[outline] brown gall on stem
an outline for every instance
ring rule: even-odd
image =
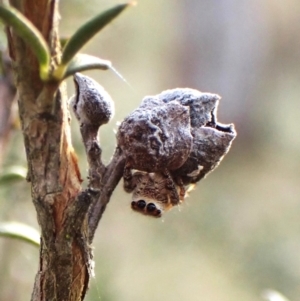
[[[91,78],[80,73],[76,73],[74,76],[74,81],[76,89],[76,94],[71,98],[70,103],[76,117],[81,125],[84,124],[90,126],[96,127],[97,129],[102,125],[108,123],[114,114],[114,104],[112,99],[110,96],[101,85]]]
[[[224,125],[217,122],[216,112],[220,96],[216,94],[204,93],[197,90],[186,88],[177,88],[164,91],[158,95],[145,97],[141,105],[126,118],[122,123],[117,134],[118,145],[125,154],[127,162],[124,172],[124,187],[127,192],[132,192],[132,209],[145,215],[160,217],[164,212],[181,203],[184,199],[189,188],[194,185],[217,167],[230,148],[232,141],[237,137],[233,124]]]
[[[76,117],[79,122],[81,135],[86,152],[89,166],[88,176],[89,182],[88,187],[95,189],[99,189],[102,177],[105,170],[105,166],[101,159],[101,154],[102,152],[98,138],[99,127],[109,122],[113,115],[114,111],[114,103],[110,96],[101,85],[99,85],[96,81],[89,77],[79,73],[75,73],[74,77],[74,81],[76,89],[76,94],[70,99],[70,104]]]

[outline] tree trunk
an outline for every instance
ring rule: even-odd
[[[19,110],[28,164],[28,179],[31,183],[32,197],[41,229],[40,262],[35,281],[32,297],[32,301],[67,300],[83,300],[88,286],[91,269],[91,254],[89,246],[102,213],[114,188],[121,177],[122,161],[118,159],[120,154],[116,154],[112,162],[113,166],[120,165],[119,174],[115,177],[111,177],[112,168],[106,168],[106,178],[111,185],[106,187],[105,192],[101,194],[90,189],[81,192],[81,179],[76,157],[71,142],[67,101],[64,84],[42,82],[39,75],[38,61],[27,43],[10,29],[8,33],[9,48],[13,63],[16,85],[19,95]],[[54,67],[59,62],[61,54],[57,27],[58,15],[57,0],[29,0],[25,1],[11,0],[11,4],[25,15],[40,31],[48,43],[51,54],[51,66]],[[97,216],[90,212],[89,217],[91,221],[93,231],[89,231],[88,212],[89,206],[93,202],[93,211],[98,211]]]

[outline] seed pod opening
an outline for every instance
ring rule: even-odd
[[[216,168],[229,150],[232,142],[236,136],[236,133],[232,124],[227,126],[223,126],[221,130],[220,128],[204,127],[196,128],[192,130],[193,138],[193,148],[186,162],[178,169],[172,172],[175,179],[180,178],[184,185],[192,184],[199,181]]]

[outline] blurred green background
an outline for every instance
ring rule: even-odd
[[[124,301],[177,301],[181,300],[210,301],[250,301],[263,300],[262,293],[267,288],[278,290],[292,301],[299,300],[300,292],[300,180],[300,137],[298,127],[300,107],[300,4],[298,0],[186,0],[140,0],[137,6],[128,10],[102,32],[86,47],[85,52],[110,60],[130,84],[131,88],[110,71],[92,71],[85,73],[100,82],[115,100],[116,113],[112,122],[100,130],[105,161],[109,160],[115,145],[116,124],[138,106],[144,96],[156,94],[168,88],[189,87],[222,95],[218,113],[219,122],[235,124],[238,134],[230,152],[217,170],[200,182],[180,209],[174,209],[159,220],[138,215],[130,210],[130,195],[125,193],[120,185],[113,195],[98,229],[94,245],[96,277],[91,282],[87,300]],[[29,300],[38,263],[38,250],[22,242],[0,238],[0,300]],[[35,211],[30,199],[30,188],[27,183],[19,182],[12,186],[0,188],[0,221],[20,221],[38,228]],[[61,34],[68,37],[85,21],[104,9],[118,3],[111,0],[94,1],[75,0],[61,2]],[[4,168],[14,164],[26,166],[21,132],[16,130],[11,137],[10,146],[4,159]],[[73,117],[72,126],[74,147],[79,155],[82,174],[86,175],[87,166],[77,124]],[[68,80],[69,95],[73,93],[73,82]]]

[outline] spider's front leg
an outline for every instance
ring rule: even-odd
[[[166,169],[162,172],[163,176],[164,176],[166,177],[165,188],[167,190],[170,192],[170,199],[172,206],[177,205],[180,203],[181,199],[178,193],[176,188],[176,184],[174,183],[173,179],[170,174],[168,170]]]
[[[177,178],[175,181],[179,188],[179,198],[181,202],[184,201],[185,196],[186,192],[186,191],[185,187],[181,178]]]
[[[124,182],[123,186],[125,191],[129,193],[133,191],[135,189],[136,185],[135,177],[133,176],[130,162],[128,161],[127,161],[124,169],[123,176]]]

